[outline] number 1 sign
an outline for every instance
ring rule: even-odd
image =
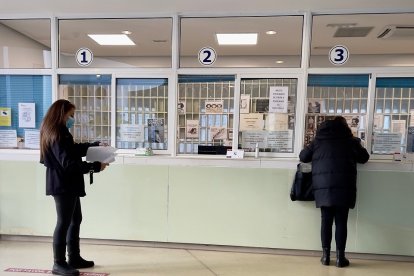
[[[216,53],[214,49],[209,47],[204,47],[199,51],[198,56],[199,62],[203,65],[211,65],[215,62],[216,58]]]
[[[87,48],[81,48],[77,51],[76,55],[76,59],[77,63],[81,66],[86,66],[90,65],[93,59],[93,54],[91,50]]]

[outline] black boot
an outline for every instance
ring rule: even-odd
[[[350,265],[350,264],[349,260],[345,257],[345,253],[344,250],[337,250],[336,253],[337,257],[336,262],[336,266],[339,267],[346,267]]]
[[[52,274],[59,275],[79,275],[79,271],[75,269],[67,264],[65,256],[66,250],[66,245],[58,245],[54,244],[53,246],[54,260],[54,264],[52,270]]]
[[[323,254],[321,258],[321,262],[322,264],[327,266],[330,265],[330,248],[326,247],[324,247],[322,252]]]
[[[75,276],[79,275],[79,271],[70,266],[65,262],[67,261],[61,262],[59,262],[55,261],[53,266],[52,273],[52,274],[57,275],[71,275]]]
[[[89,268],[94,266],[94,262],[92,261],[88,261],[84,259],[80,256],[80,242],[79,238],[74,238],[76,239],[69,240],[68,243],[68,260],[69,258],[68,264],[73,267],[78,269],[85,268]]]
[[[93,261],[89,261],[85,260],[79,255],[77,256],[69,255],[69,260],[68,264],[72,267],[80,269],[83,268],[89,268],[94,266],[94,262]]]

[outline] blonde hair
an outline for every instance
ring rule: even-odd
[[[40,159],[43,160],[45,154],[53,143],[61,139],[60,134],[61,134],[60,130],[62,127],[66,127],[66,115],[76,107],[69,100],[61,99],[54,102],[50,107],[45,116],[41,125],[40,132]]]

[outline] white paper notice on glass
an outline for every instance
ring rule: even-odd
[[[35,114],[35,103],[20,103],[18,104],[19,116],[19,127],[22,128],[35,128],[35,123],[36,119]]]
[[[111,163],[115,161],[116,152],[116,148],[115,148],[108,146],[97,146],[95,147],[89,147],[86,156],[86,161],[93,162],[98,161],[104,163]]]
[[[394,133],[401,133],[403,138],[404,136],[405,138],[406,128],[406,121],[404,120],[392,120],[391,125],[391,132]]]
[[[250,113],[248,114],[240,114],[240,131],[251,130],[263,130],[264,123],[263,120],[263,114],[261,113]]]
[[[25,134],[24,139],[24,147],[26,148],[35,149],[39,149],[40,147],[40,131],[36,129],[26,129],[24,133]]]
[[[273,86],[269,88],[269,113],[287,113],[288,103],[288,87],[284,86],[280,87]]]
[[[374,133],[373,153],[391,153],[400,152],[401,144],[401,133]]]
[[[125,124],[121,124],[120,127],[119,134],[120,132],[120,139],[124,142],[144,142],[145,138],[145,136],[144,129],[145,131],[144,125]]]
[[[17,134],[16,130],[0,130],[0,148],[16,148],[17,146]]]
[[[249,113],[250,107],[250,95],[245,94],[241,94],[243,95],[240,95],[240,113]]]
[[[288,114],[274,113],[269,113],[266,118],[265,129],[269,131],[281,131],[288,130]]]

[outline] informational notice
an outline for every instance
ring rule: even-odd
[[[35,149],[39,149],[40,147],[40,131],[36,129],[26,129],[24,133],[24,147],[26,148]]]
[[[269,113],[287,113],[288,105],[288,87],[284,86],[280,87],[277,87],[273,86],[269,88]]]
[[[19,116],[19,127],[22,128],[35,128],[35,123],[36,119],[35,114],[35,103],[20,103],[18,104]]]
[[[274,131],[287,130],[288,128],[288,114],[276,113],[269,113],[268,115],[267,113],[265,124],[265,129],[269,131]]]
[[[387,153],[392,154],[396,152],[400,152],[401,144],[401,140],[402,136],[401,133],[374,133],[373,150],[374,153]]]
[[[293,131],[291,130],[288,130],[284,131],[274,131],[268,132],[267,139],[267,147],[270,148],[274,149],[280,152],[292,152],[293,150]]]
[[[0,108],[0,126],[11,126],[11,108],[1,107]]]
[[[280,152],[293,152],[293,130],[285,130],[283,131],[242,131],[242,148],[247,149],[254,150],[256,144],[258,144],[259,148],[270,148],[275,149]]]
[[[0,148],[16,148],[17,146],[17,134],[16,130],[0,130]]]
[[[124,142],[144,142],[145,138],[144,127],[144,125],[126,124],[122,124],[121,123],[119,132],[120,134],[120,139]]]
[[[257,143],[259,147],[260,148],[265,148],[267,144],[267,132],[263,131],[243,131],[242,134],[242,148],[245,149],[250,149],[254,150],[256,145]]]
[[[263,114],[259,113],[250,113],[248,114],[240,114],[240,131],[251,130],[263,130],[264,123],[263,120]]]

